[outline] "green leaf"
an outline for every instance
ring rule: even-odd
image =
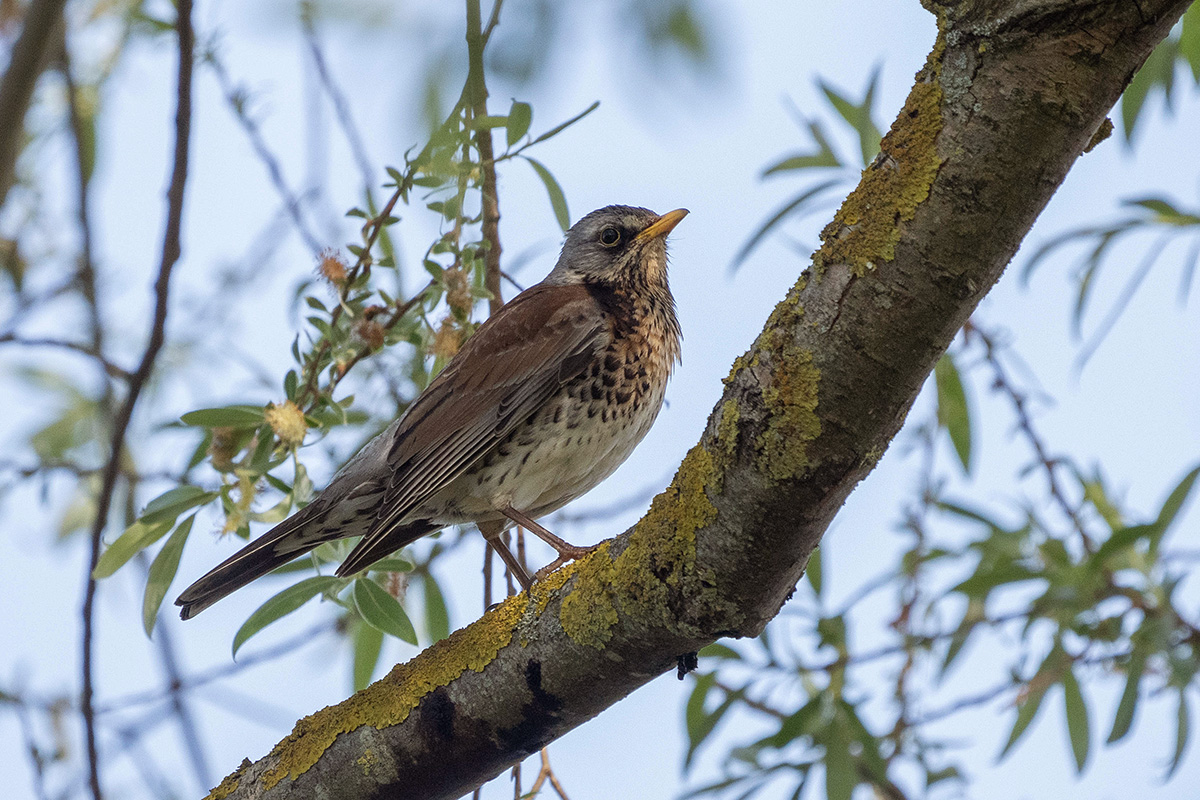
[[[148,503],[138,521],[151,524],[168,519],[173,522],[179,515],[185,511],[209,502],[219,495],[215,492],[208,492],[195,486],[185,485],[169,490]]]
[[[710,658],[734,660],[740,660],[742,657],[738,651],[728,646],[718,642],[714,642],[704,647],[698,652],[698,656],[702,658]]]
[[[1168,38],[1160,43],[1152,52],[1138,71],[1122,96],[1121,107],[1124,134],[1127,142],[1131,141],[1135,127],[1149,93],[1157,87],[1163,88],[1168,108],[1170,107],[1176,54],[1178,49],[1178,40]]]
[[[804,736],[813,736],[823,725],[826,720],[824,713],[827,707],[825,695],[819,694],[813,697],[798,710],[783,720],[778,731],[763,740],[765,744],[778,749],[782,749],[797,738]]]
[[[1189,711],[1186,695],[1187,686],[1180,686],[1178,692],[1175,751],[1170,763],[1164,780],[1170,780],[1181,762],[1182,757],[1186,749],[1190,730]]]
[[[556,135],[568,127],[579,121],[597,109],[600,105],[599,101],[594,102],[583,111],[573,117],[549,130],[535,138],[530,144],[536,144],[546,140]]]
[[[530,104],[514,100],[508,116],[507,133],[507,142],[510,147],[514,145],[528,132],[532,118],[532,110]]]
[[[92,576],[97,580],[109,577],[143,549],[157,541],[170,531],[174,523],[174,518],[148,523],[139,520],[130,526],[101,554]]]
[[[319,594],[339,589],[346,583],[343,579],[330,576],[315,576],[301,581],[281,591],[261,605],[243,624],[235,635],[232,646],[232,657],[236,658],[237,652],[246,641],[266,627],[298,609]]]
[[[564,232],[568,230],[570,222],[566,198],[560,186],[557,181],[546,167],[534,158],[524,157],[531,165],[544,185],[548,195],[557,221]]]
[[[852,757],[850,752],[851,740],[849,726],[843,715],[839,713],[834,718],[828,730],[825,742],[826,800],[851,800],[853,790],[857,784]]]
[[[1062,682],[1064,693],[1066,724],[1077,771],[1082,773],[1089,754],[1090,742],[1090,728],[1086,703],[1078,682],[1071,668],[1067,668],[1062,675]]]
[[[758,229],[742,246],[731,262],[730,269],[735,271],[771,231],[786,219],[794,215],[799,217],[811,203],[815,204],[820,194],[839,184],[840,180],[835,178],[820,183],[806,190],[796,197],[786,203],[767,219]]]
[[[444,597],[436,580],[426,572],[422,580],[426,621],[426,627],[433,643],[445,638],[449,635],[449,621],[448,612]]]
[[[1153,526],[1154,532],[1151,538],[1151,547],[1157,547],[1163,536],[1173,522],[1195,486],[1197,479],[1200,475],[1200,465],[1190,471],[1171,492],[1163,505]]]
[[[1131,547],[1139,540],[1150,537],[1156,529],[1151,525],[1136,525],[1116,529],[1100,546],[1090,558],[1088,564],[1091,569],[1099,569],[1104,567],[1107,561],[1114,555]]]
[[[195,519],[194,513],[178,525],[154,559],[150,567],[143,602],[143,619],[144,629],[148,637],[152,634],[160,607],[176,575],[182,551]]]
[[[400,603],[378,584],[366,578],[358,578],[354,582],[352,595],[355,605],[364,620],[377,629],[416,646],[417,640],[414,628]]]
[[[1048,654],[1036,673],[1025,685],[1024,697],[1020,699],[1016,721],[1009,738],[997,759],[1003,759],[1024,733],[1037,715],[1046,691],[1058,677],[1054,673],[1061,670],[1060,664],[1065,655],[1060,646],[1056,645]]]
[[[1182,29],[1178,46],[1178,54],[1190,67],[1194,81],[1200,85],[1200,5],[1193,4],[1185,13],[1182,19]]]
[[[1112,729],[1106,743],[1111,744],[1123,738],[1130,730],[1139,698],[1140,681],[1146,665],[1146,657],[1142,650],[1135,648],[1126,667],[1127,677],[1126,684],[1115,714]]]
[[[357,692],[369,685],[374,674],[382,649],[383,633],[376,628],[361,621],[355,628],[353,664],[353,689]]]
[[[970,465],[972,445],[971,423],[968,403],[964,387],[958,370],[950,354],[945,352],[935,366],[935,377],[938,401],[938,423],[947,430],[965,473],[969,475],[971,471]]]
[[[716,675],[711,673],[696,676],[694,689],[688,700],[685,711],[686,727],[689,740],[689,746],[685,758],[685,769],[689,766],[697,750],[714,730],[719,722],[736,701],[742,697],[742,691],[727,692],[722,702],[710,713],[704,707],[710,690],[715,687]]]
[[[219,427],[245,428],[256,427],[264,423],[264,410],[261,406],[241,405],[219,408],[202,409],[186,413],[181,416],[181,420],[185,425],[210,428]]]
[[[822,549],[818,545],[810,554],[807,564],[805,568],[805,573],[818,599],[822,596],[823,586],[823,568]]]
[[[809,153],[799,153],[786,157],[767,168],[762,174],[763,178],[782,172],[815,168],[834,167],[842,167],[841,162],[832,148],[819,122],[809,122],[809,129],[812,136],[817,145],[817,151]]]
[[[874,94],[878,81],[880,70],[877,66],[869,80],[868,85],[861,102],[856,105],[820,79],[817,83],[834,109],[851,127],[858,134],[860,141],[860,149],[864,166],[869,165],[880,151],[881,133],[871,117]]]

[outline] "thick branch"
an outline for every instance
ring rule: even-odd
[[[13,47],[8,67],[0,81],[0,174],[0,206],[4,203],[7,193],[13,182],[16,161],[19,155],[24,134],[24,120],[39,76],[58,53],[62,45],[64,0],[33,0],[27,9],[21,33]]]
[[[345,702],[307,718],[267,756],[229,776],[213,797],[455,798],[677,665],[676,659],[723,635],[754,636],[776,614],[801,575],[808,555],[854,486],[873,468],[893,437],[936,360],[1002,271],[1032,224],[1144,59],[1191,0],[1044,2],[990,0],[942,8],[939,40],[876,159],[823,234],[824,245],[727,380],[724,397],[670,486],[635,527],[436,645]]]

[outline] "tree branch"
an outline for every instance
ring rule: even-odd
[[[64,0],[32,0],[26,11],[21,33],[13,46],[8,67],[0,81],[0,120],[5,121],[0,127],[0,206],[2,206],[14,179],[16,161],[19,156],[24,136],[24,121],[38,78],[62,47]]]
[[[191,0],[179,0],[177,25],[178,41],[178,79],[173,170],[167,195],[168,213],[161,260],[155,285],[155,312],[148,341],[140,363],[129,382],[127,394],[114,419],[108,459],[104,472],[91,534],[91,543],[83,609],[83,649],[81,708],[86,727],[90,788],[94,800],[102,800],[93,703],[94,604],[96,583],[93,573],[99,558],[101,542],[120,469],[126,432],[138,399],[149,377],[164,340],[171,272],[181,253],[180,241],[185,187],[187,175],[191,116],[191,94],[194,41],[191,18]]]
[[[750,352],[738,359],[699,443],[688,453],[674,480],[635,527],[494,609],[346,701],[302,720],[270,754],[230,775],[210,797],[301,798],[330,792],[342,797],[457,798],[676,665],[676,659],[722,636],[754,636],[777,613],[803,571],[806,559],[853,488],[877,463],[940,355],[1000,273],[1135,71],[1191,0],[1051,2],[1008,0],[941,5],[926,1],[939,12],[939,39],[877,157],[823,234],[823,247],[774,312]]]

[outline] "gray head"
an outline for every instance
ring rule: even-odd
[[[593,283],[614,286],[667,286],[666,236],[689,212],[685,209],[677,209],[661,216],[645,208],[622,206],[609,206],[589,213],[568,230],[559,260],[545,282],[555,284]]]

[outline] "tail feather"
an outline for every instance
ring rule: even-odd
[[[418,520],[394,528],[381,538],[364,537],[355,547],[335,572],[338,577],[345,577],[366,568],[419,538],[440,529],[442,525],[424,520]]]
[[[307,514],[303,511],[290,518],[247,545],[192,584],[174,601],[181,608],[180,617],[186,621],[234,591],[317,547],[324,542],[347,536],[345,530],[327,529],[320,511],[310,506],[315,513]]]

